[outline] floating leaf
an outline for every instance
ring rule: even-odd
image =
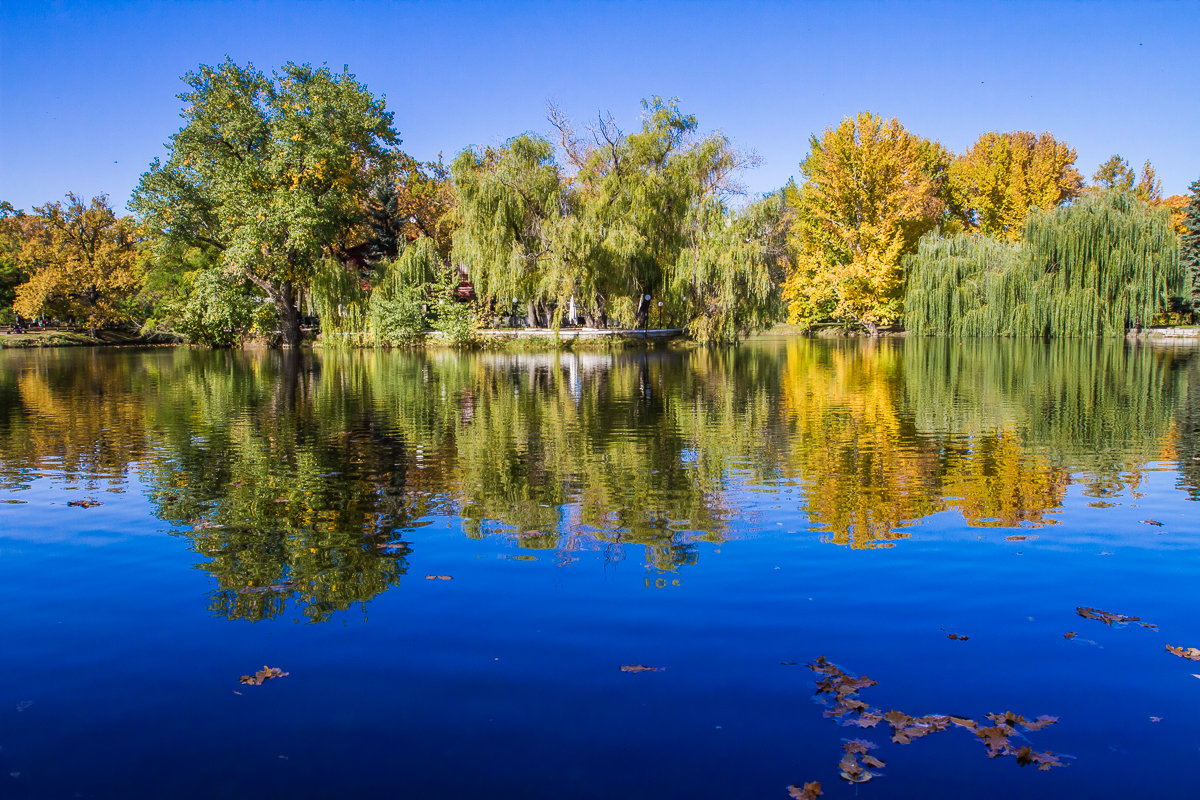
[[[620,669],[622,672],[635,673],[639,673],[649,671],[653,672],[656,671],[660,671],[665,668],[648,666],[637,664],[633,665],[629,665],[621,666]]]
[[[808,782],[801,787],[794,785],[788,785],[788,796],[794,800],[817,800],[823,793],[821,786],[819,782]]]
[[[1064,634],[1064,638],[1069,640],[1074,638],[1078,635],[1077,632],[1072,631]]]
[[[877,747],[875,743],[868,740],[860,739],[847,740],[843,745],[844,752],[851,754],[865,754]]]
[[[1005,537],[1007,541],[1020,541],[1033,540],[1039,538],[1035,535],[1010,535]]]
[[[265,681],[290,675],[279,668],[274,668],[264,665],[264,667],[253,675],[242,675],[240,678],[240,683],[248,685],[262,685]]]
[[[1182,658],[1193,661],[1200,661],[1200,649],[1196,648],[1185,648],[1177,646],[1166,645],[1166,650]]]
[[[1042,715],[1032,721],[1022,721],[1022,726],[1029,731],[1037,731],[1057,722],[1059,717]]]
[[[1164,523],[1154,520],[1141,520],[1142,523],[1158,527],[1163,527]]]
[[[1140,617],[1104,611],[1088,607],[1077,607],[1076,611],[1077,615],[1089,619],[1101,621],[1108,625],[1136,622],[1143,627],[1154,628],[1158,626],[1150,623],[1142,622]]]
[[[853,783],[865,783],[877,775],[864,768],[858,761],[856,754],[851,753],[847,753],[839,763],[841,777],[846,780]]]
[[[948,633],[947,638],[952,640],[967,641],[970,637],[966,635],[962,635],[955,633]]]
[[[426,580],[441,580],[446,581],[453,580],[453,576],[441,575],[426,575]]]
[[[1155,723],[1160,722],[1161,722],[1163,718],[1158,716],[1153,716],[1153,715],[1149,717],[1150,721]]]
[[[81,507],[86,509],[102,505],[101,502],[90,499],[81,500],[69,501],[67,505],[71,507]]]

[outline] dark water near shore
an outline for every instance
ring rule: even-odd
[[[1111,343],[761,341],[730,350],[648,354],[236,353],[180,350],[0,352],[0,798],[189,798],[464,797],[575,798],[787,798],[787,785],[820,780],[828,797],[1194,797],[1200,753],[1200,664],[1167,653],[1165,645],[1200,647],[1200,352]],[[1012,736],[1012,746],[1055,753],[1066,766],[1043,771],[989,752],[973,731],[956,726],[900,746],[890,726],[844,727],[814,700],[817,676],[803,666],[820,656],[878,682],[856,696],[877,710],[986,719],[987,712],[1058,716],[1058,723]],[[857,788],[838,778],[844,740],[875,741],[883,775]],[[1158,628],[1080,618],[1077,606],[1139,616]],[[237,680],[267,664],[290,674],[254,687]]]

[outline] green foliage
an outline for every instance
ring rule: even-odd
[[[767,327],[781,315],[780,287],[786,262],[786,211],[782,192],[762,199],[738,213],[730,212],[713,199],[698,208],[687,229],[691,241],[682,249],[678,260],[671,270],[667,295],[675,307],[667,311],[674,316],[684,317],[689,335],[700,342],[733,342],[753,331]]]
[[[1186,275],[1189,285],[1191,302],[1194,308],[1200,308],[1200,179],[1196,179],[1189,187],[1191,194],[1183,210],[1183,226],[1184,232],[1180,237],[1180,264]]]
[[[238,344],[255,325],[258,309],[263,300],[240,281],[234,280],[214,270],[198,270],[185,275],[183,280],[184,294],[165,303],[162,309],[163,317],[170,321],[170,328],[190,342],[215,347],[228,347]]]
[[[725,340],[765,323],[775,290],[764,286],[764,276],[779,264],[778,224],[763,225],[766,204],[742,222],[723,202],[735,188],[730,175],[755,160],[738,153],[723,135],[698,136],[696,118],[682,113],[675,102],[655,98],[645,103],[641,129],[625,135],[610,117],[602,117],[587,137],[577,137],[568,121],[552,109],[567,164],[559,166],[552,143],[535,135],[516,136],[502,148],[463,152],[451,166],[458,195],[453,261],[466,266],[481,301],[508,310],[514,300],[525,305],[532,324],[559,326],[572,298],[589,324],[645,325],[654,311],[658,325],[683,325],[699,339]],[[768,239],[752,239],[766,230]],[[737,252],[722,252],[735,243]]]
[[[185,126],[171,138],[166,163],[155,160],[136,189],[131,205],[163,246],[207,244],[220,250],[222,267],[250,279],[277,307],[287,345],[300,341],[296,299],[331,252],[359,224],[373,174],[388,169],[397,140],[390,112],[348,73],[334,74],[328,69],[289,63],[271,76],[228,60],[214,67],[204,65],[184,78],[190,89],[181,95]]]
[[[925,237],[911,262],[905,317],[906,328],[913,334],[959,336],[1120,336],[1131,327],[1150,324],[1184,288],[1184,278],[1168,214],[1144,204],[1126,192],[1106,192],[1089,195],[1069,206],[1031,215],[1021,245],[1007,245],[983,236]]]
[[[450,166],[458,194],[457,221],[452,262],[466,264],[478,295],[486,301],[506,304],[512,299],[546,301],[559,294],[567,265],[563,252],[553,247],[566,198],[560,171],[553,158],[553,146],[543,138],[527,134],[510,139],[502,149],[479,152],[464,150]]]

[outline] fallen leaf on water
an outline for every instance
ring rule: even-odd
[[[788,785],[788,796],[794,800],[815,800],[823,795],[820,782],[813,782],[805,783],[803,787],[792,785]]]
[[[453,580],[453,576],[441,575],[426,575],[426,580],[445,580],[443,581]]]
[[[1064,638],[1069,640],[1074,638],[1078,635],[1077,632],[1072,631],[1064,634]]]
[[[1154,520],[1141,520],[1142,523],[1158,527],[1163,527],[1164,523]]]
[[[1039,538],[1035,535],[1010,535],[1005,537],[1007,541],[1020,541],[1033,540]]]
[[[987,748],[989,758],[994,758],[999,755],[1006,755],[1014,752],[1008,740],[1012,733],[1011,729],[1000,726],[978,727],[976,734],[983,742]]]
[[[866,753],[861,759],[863,764],[876,769],[885,767],[887,765],[877,758]]]
[[[248,685],[262,685],[265,681],[281,677],[288,676],[290,673],[282,671],[280,668],[274,668],[264,665],[264,667],[253,675],[242,675],[240,678],[240,683]]]
[[[1076,611],[1077,615],[1089,619],[1101,621],[1108,625],[1136,622],[1143,627],[1154,628],[1158,626],[1146,622],[1142,622],[1140,617],[1104,611],[1088,607],[1077,607]]]
[[[1194,648],[1185,648],[1177,646],[1166,645],[1166,650],[1182,658],[1193,661],[1200,661],[1200,649]]]
[[[1150,715],[1149,720],[1154,723],[1161,722],[1163,718],[1158,716],[1151,716]]]
[[[947,638],[952,640],[967,641],[970,637],[966,635],[962,635],[954,633],[948,633]]]
[[[27,709],[33,705],[35,701],[31,700],[23,700],[16,703],[16,708],[17,712],[22,712]]]
[[[859,739],[853,739],[845,742],[843,746],[844,752],[854,754],[866,754],[871,750],[876,749],[877,745],[869,740]]]
[[[1058,721],[1058,717],[1046,715],[1042,715],[1032,721],[1022,721],[1021,724],[1026,730],[1033,731],[1040,730]]]
[[[864,783],[872,779],[876,774],[864,768],[859,762],[855,754],[851,753],[847,753],[839,762],[840,772],[840,777],[852,783]]]
[[[649,671],[660,671],[665,668],[648,666],[637,664],[633,665],[625,665],[620,667],[621,672],[638,673]]]
[[[81,507],[86,509],[102,505],[101,502],[89,499],[81,500],[69,501],[67,505],[73,507]]]
[[[1090,507],[1101,508],[1107,508],[1114,507],[1116,504],[1104,501],[1089,502],[1088,504]]]

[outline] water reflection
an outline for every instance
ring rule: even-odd
[[[1180,482],[1195,497],[1200,490],[1200,365],[1191,350],[1133,347],[1122,342],[788,341],[760,342],[729,350],[638,354],[350,353],[54,351],[0,354],[0,480],[8,497],[16,497],[38,477],[77,491],[120,490],[136,472],[162,520],[183,533],[218,587],[210,599],[213,612],[234,619],[258,619],[282,614],[289,605],[317,621],[377,595],[404,576],[419,527],[450,518],[470,537],[504,537],[516,549],[566,562],[579,549],[602,549],[613,559],[640,552],[649,566],[666,573],[698,562],[700,542],[720,543],[765,527],[746,515],[754,488],[800,499],[810,525],[833,542],[859,547],[889,546],[929,514],[954,509],[971,525],[1011,527],[1050,524],[1074,481],[1096,498],[1136,490],[1148,463],[1181,457]]]

